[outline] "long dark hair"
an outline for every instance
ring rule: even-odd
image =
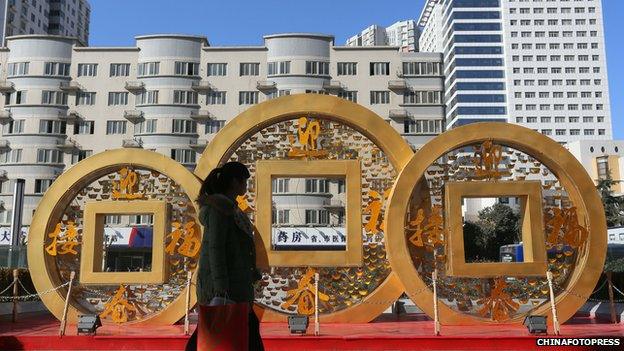
[[[224,194],[229,188],[232,180],[236,179],[239,180],[245,180],[249,178],[250,174],[246,166],[239,162],[227,162],[223,166],[213,169],[203,182],[200,191],[200,193],[196,201],[200,205],[205,205],[207,202],[207,197],[214,194]]]

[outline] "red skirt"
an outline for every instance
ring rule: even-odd
[[[241,303],[212,306],[199,305],[199,319],[197,327],[197,351],[235,351],[248,350],[249,330],[248,322],[250,310],[250,303]]]

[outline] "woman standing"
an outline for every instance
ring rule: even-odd
[[[254,299],[254,282],[262,278],[256,267],[256,256],[253,235],[253,227],[248,217],[238,207],[236,198],[245,194],[250,173],[244,165],[238,162],[229,162],[213,170],[203,183],[197,201],[200,206],[199,218],[204,228],[197,278],[197,300],[200,305],[217,305],[227,303],[248,303],[252,306]],[[252,308],[250,308],[249,319],[249,350],[264,350],[259,330],[259,322]]]

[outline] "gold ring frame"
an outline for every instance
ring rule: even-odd
[[[335,97],[317,94],[298,94],[271,100],[248,109],[232,120],[215,136],[202,155],[195,170],[195,175],[204,179],[212,169],[227,161],[239,145],[261,130],[281,122],[307,116],[319,116],[349,126],[363,135],[382,150],[397,173],[407,164],[413,153],[410,147],[396,130],[375,113],[357,104]],[[386,279],[371,293],[357,303],[336,312],[324,313],[320,316],[324,322],[335,323],[357,323],[368,322],[375,318],[390,306],[403,292],[403,287],[394,273],[390,272]],[[288,318],[286,314],[256,304],[256,310],[263,321],[284,322]],[[260,261],[267,265],[266,253],[260,235],[256,235],[256,245]]]
[[[584,223],[588,235],[576,258],[574,269],[568,275],[565,285],[556,297],[558,317],[562,323],[571,317],[586,300],[580,296],[590,296],[602,271],[606,252],[606,222],[603,208],[594,184],[581,164],[563,147],[549,138],[529,129],[510,124],[496,123],[477,123],[446,131],[420,149],[401,173],[391,192],[387,218],[389,258],[394,272],[399,276],[412,300],[429,315],[433,317],[433,294],[414,265],[408,246],[410,241],[406,238],[406,217],[414,189],[423,185],[426,173],[430,165],[439,165],[441,157],[454,150],[476,144],[486,143],[504,145],[527,154],[552,172],[557,178],[575,208],[580,222]],[[457,311],[442,303],[438,303],[441,323],[451,325],[469,325],[501,322],[493,319],[480,318]],[[552,322],[551,308],[546,297],[543,303],[535,307],[531,314],[548,315],[548,321]],[[503,321],[507,323],[522,323],[524,315],[517,315]]]
[[[170,158],[155,152],[137,149],[119,149],[99,153],[84,160],[75,165],[60,176],[45,193],[34,215],[29,233],[28,258],[32,279],[37,291],[47,291],[62,284],[57,267],[54,262],[54,257],[46,254],[45,247],[47,235],[61,218],[69,203],[78,195],[80,191],[92,181],[117,170],[121,167],[139,167],[165,175],[180,185],[181,189],[192,201],[195,212],[199,211],[194,202],[199,192],[200,182],[188,169]],[[154,325],[173,324],[183,317],[186,311],[184,299],[186,288],[183,288],[180,294],[170,303],[157,313],[140,320],[129,322]],[[54,292],[40,296],[50,312],[57,318],[61,320],[67,289],[60,289]],[[84,313],[79,308],[70,302],[68,313],[68,323],[76,323],[79,314]],[[191,306],[195,304],[196,298],[193,287],[191,298]],[[163,250],[162,244],[160,248],[154,247],[155,250]]]

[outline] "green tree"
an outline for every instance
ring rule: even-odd
[[[615,227],[624,225],[624,196],[615,196],[611,187],[619,182],[614,180],[613,180],[610,173],[608,173],[606,178],[598,180],[597,189],[601,197],[605,212],[608,227]]]
[[[466,259],[470,261],[493,261],[498,262],[500,259],[500,247],[506,245],[520,242],[520,215],[514,212],[512,208],[503,204],[498,203],[490,207],[484,209],[479,212],[478,221],[474,223],[466,221],[464,225],[464,247],[466,254]]]

